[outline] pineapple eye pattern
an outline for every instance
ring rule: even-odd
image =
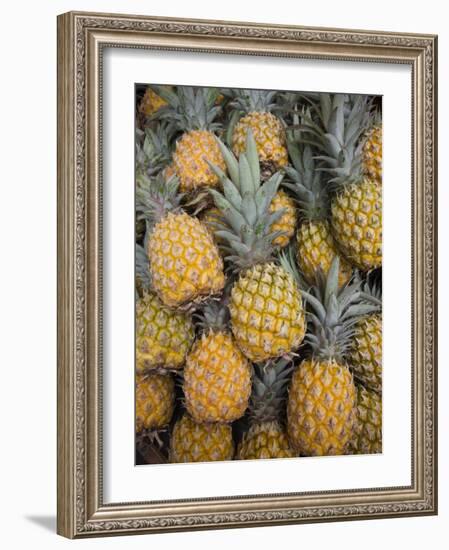
[[[382,453],[382,100],[378,96],[199,87],[145,83],[135,87],[135,228],[136,288],[135,315],[135,464],[198,462]]]

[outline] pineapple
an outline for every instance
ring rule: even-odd
[[[178,182],[175,176],[166,182],[163,178],[149,179],[142,176],[143,181],[137,191],[138,210],[148,223],[150,230],[147,240],[147,250],[153,287],[161,301],[170,308],[190,307],[214,294],[220,293],[224,286],[223,261],[210,233],[204,225],[196,218],[187,214],[179,207]]]
[[[142,430],[158,430],[166,426],[170,421],[173,415],[175,398],[175,391],[174,382],[172,376],[168,373],[152,372],[144,375],[138,374],[136,378],[136,432],[142,432]]]
[[[296,210],[294,202],[283,190],[279,190],[275,195],[270,205],[270,212],[275,213],[282,210],[282,216],[270,226],[270,232],[282,232],[278,236],[273,239],[273,245],[282,248],[287,246],[295,232],[297,220]]]
[[[282,424],[281,413],[285,400],[285,391],[291,369],[289,361],[282,359],[273,362],[268,362],[264,364],[255,365],[255,371],[250,408],[250,427],[243,437],[238,447],[236,457],[243,460],[250,459],[289,458],[295,455],[289,444],[286,432]]]
[[[202,462],[230,460],[234,457],[234,446],[231,426],[227,424],[207,423],[197,423],[186,414],[182,418],[175,423],[172,433],[170,451],[170,463]]]
[[[139,105],[139,112],[145,116],[149,117],[155,114],[158,110],[167,105],[167,102],[150,87],[148,87]]]
[[[259,160],[252,131],[248,131],[246,152],[240,154],[239,161],[220,141],[220,146],[227,165],[230,179],[217,167],[213,167],[223,183],[223,195],[215,190],[210,190],[216,205],[221,211],[230,229],[218,232],[226,241],[227,260],[239,274],[232,286],[229,304],[232,332],[239,347],[251,361],[262,361],[283,355],[297,349],[304,338],[305,328],[304,312],[300,292],[292,276],[274,261],[273,254],[275,248],[272,241],[280,234],[270,230],[273,223],[279,221],[282,211],[270,213],[270,205],[278,189],[282,176],[277,173],[261,185]]]
[[[331,182],[336,190],[331,200],[331,215],[330,219],[332,232],[339,248],[347,260],[361,270],[368,271],[382,265],[382,187],[379,181],[364,173],[362,150],[364,142],[362,138],[368,126],[370,118],[370,104],[363,95],[348,99],[344,94],[320,94],[320,105],[316,105],[316,109],[319,114],[321,127],[309,120],[309,130],[317,139],[321,155],[319,159],[325,162],[327,172],[332,176]]]
[[[173,155],[173,167],[179,179],[181,193],[191,193],[205,187],[218,187],[219,179],[209,166],[208,161],[225,170],[224,161],[213,132],[220,128],[220,124],[213,121],[222,108],[215,103],[219,93],[217,89],[209,88],[198,88],[178,86],[176,92],[156,89],[168,103],[167,107],[159,113],[160,118],[175,121],[177,129],[184,133],[177,142],[175,151]]]
[[[282,183],[296,196],[301,218],[300,224],[296,236],[296,255],[298,264],[304,277],[309,284],[314,284],[319,270],[327,276],[332,260],[337,254],[335,242],[332,236],[328,220],[329,200],[327,185],[323,177],[323,172],[316,166],[311,148],[307,146],[301,148],[293,139],[289,137],[288,146],[292,165],[285,168],[286,175],[289,181]],[[352,268],[346,261],[340,260],[339,282],[340,286],[346,283],[351,276]]]
[[[357,388],[357,417],[353,437],[350,444],[349,454],[377,454],[382,452],[382,398],[379,394],[360,385]]]
[[[302,291],[308,303],[310,330],[305,337],[311,351],[295,370],[290,384],[287,408],[287,424],[290,443],[302,455],[308,456],[344,454],[353,436],[356,408],[356,391],[352,375],[346,363],[344,356],[352,331],[352,325],[358,316],[373,311],[374,305],[362,302],[359,283],[355,281],[340,289],[338,285],[339,257],[335,255],[325,281],[323,277],[312,289],[310,294]]]
[[[355,378],[359,381],[367,388],[375,391],[381,394],[382,388],[382,317],[380,311],[371,313],[360,318],[354,326],[353,335],[350,342],[347,356],[349,364],[352,369]],[[374,301],[381,307],[381,290],[379,286],[374,283],[371,276],[363,286],[363,291]]]
[[[139,291],[136,306],[136,370],[139,374],[161,368],[168,369],[180,369],[184,364],[188,352],[194,340],[194,328],[191,316],[187,312],[169,310],[151,289],[151,279],[148,267],[148,258],[142,246],[136,244],[136,275]]]
[[[143,297],[138,300],[136,306],[136,371],[141,373],[162,367],[168,369],[179,369],[183,367],[188,352],[194,340],[194,330],[190,315],[184,312],[171,310],[164,305],[153,292],[144,292]]]
[[[249,362],[236,345],[231,333],[227,329],[228,312],[225,303],[211,302],[203,308],[201,319],[202,334],[196,341],[187,358],[184,373],[184,384],[185,406],[191,417],[197,422],[210,422],[229,423],[241,417],[247,408],[251,390],[251,367]]]
[[[250,129],[253,133],[261,166],[262,177],[265,179],[281,168],[287,165],[288,159],[284,126],[281,120],[270,111],[273,109],[276,92],[259,90],[236,90],[233,94],[235,98],[232,104],[236,111],[246,113],[235,125],[231,124],[232,135],[231,139],[233,152],[238,157],[245,151],[247,134]]]
[[[364,142],[362,152],[363,173],[369,178],[377,181],[381,184],[382,180],[382,127],[381,118],[378,111],[373,116],[369,128],[365,133],[363,137]]]

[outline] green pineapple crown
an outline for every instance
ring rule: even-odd
[[[231,91],[233,99],[230,105],[234,108],[245,113],[256,112],[271,112],[276,106],[276,99],[278,91],[256,90],[237,89]]]
[[[154,177],[149,177],[143,174],[138,174],[137,178],[136,195],[136,202],[137,220],[144,219],[147,225],[147,230],[150,229],[170,212],[176,213],[181,211],[180,203],[183,195],[178,193],[179,181],[175,175],[166,180],[161,173]]]
[[[335,255],[326,279],[321,273],[317,278],[317,284],[308,291],[302,290],[302,294],[308,305],[307,315],[309,323],[309,329],[304,340],[309,344],[313,356],[322,360],[330,360],[343,361],[354,332],[354,325],[362,316],[379,310],[379,303],[361,289],[361,281],[354,278],[340,289],[338,284],[339,264],[339,257]]]
[[[292,360],[282,358],[266,362],[266,363],[254,365],[254,371],[252,392],[250,400],[249,413],[251,419],[253,423],[260,423],[272,421],[280,419],[281,413],[286,397],[286,392],[293,366]]]
[[[183,132],[195,130],[207,130],[213,132],[221,129],[221,123],[214,121],[221,110],[221,106],[217,105],[216,102],[220,92],[218,88],[198,88],[187,86],[178,86],[175,91],[159,86],[151,86],[152,89],[165,100],[168,104],[157,111],[155,117],[159,119],[168,120],[175,124],[177,129]]]
[[[156,174],[168,165],[171,160],[173,149],[174,128],[172,123],[168,121],[159,121],[154,128],[147,127],[144,132],[137,130],[138,138],[136,142],[136,166],[138,172],[151,176]]]
[[[359,272],[356,272],[356,277],[358,277],[361,283],[361,289],[366,296],[369,296],[372,302],[377,304],[380,308],[382,305],[382,282],[379,276],[379,270],[371,270],[366,276],[365,280],[362,280]]]
[[[278,189],[283,177],[280,173],[276,173],[263,183],[261,181],[260,168],[256,145],[252,131],[247,132],[246,151],[239,156],[238,161],[233,153],[217,138],[228,171],[229,177],[219,168],[211,164],[210,165],[221,181],[223,188],[223,193],[213,189],[209,190],[217,207],[222,213],[230,229],[216,231],[216,235],[228,244],[222,247],[227,259],[236,269],[245,269],[262,262],[266,262],[273,257],[274,247],[273,240],[283,233],[279,231],[271,232],[270,227],[283,213],[283,209],[276,212],[270,213],[270,205]]]
[[[227,332],[229,320],[228,300],[229,294],[230,286],[229,283],[220,299],[212,299],[204,303],[202,307],[194,314],[197,324],[202,332],[212,331],[215,332]]]
[[[287,140],[287,145],[292,165],[286,166],[284,169],[286,177],[282,184],[294,194],[302,217],[310,221],[324,219],[328,213],[329,197],[328,188],[325,182],[322,171],[318,169],[314,158],[312,148],[308,145],[302,145],[298,143],[290,135]]]
[[[343,94],[320,94],[319,101],[312,102],[312,107],[315,117],[309,111],[302,126],[303,130],[311,135],[311,141],[321,153],[315,158],[324,162],[325,166],[319,169],[329,173],[331,177],[330,182],[337,186],[350,181],[359,181],[362,175],[362,147],[363,143],[360,139],[368,127],[372,102],[368,100],[366,96],[350,96]]]

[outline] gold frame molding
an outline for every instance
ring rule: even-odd
[[[58,17],[58,512],[57,533],[71,538],[155,532],[426,515],[437,513],[437,179],[437,36],[213,21],[70,12]],[[101,403],[102,343],[101,306],[102,282],[101,232],[101,118],[102,52],[104,47],[123,47],[339,60],[408,64],[412,70],[413,235],[412,268],[413,289],[412,380],[412,485],[404,487],[367,489],[300,494],[267,495],[134,503],[104,504],[102,496],[102,420]]]

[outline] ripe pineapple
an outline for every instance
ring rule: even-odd
[[[382,265],[382,187],[378,180],[364,174],[362,152],[363,141],[362,137],[368,126],[370,114],[370,105],[365,96],[359,96],[348,99],[344,94],[320,94],[320,105],[315,104],[321,121],[321,127],[317,126],[313,121],[309,121],[309,131],[316,136],[321,154],[320,159],[324,161],[336,191],[331,200],[331,229],[339,248],[347,260],[364,272]]]
[[[368,178],[373,179],[381,183],[382,181],[382,124],[379,112],[376,112],[373,116],[369,128],[365,133],[363,137],[364,142],[362,152],[363,172]]]
[[[234,455],[234,446],[231,426],[227,424],[207,423],[197,423],[186,414],[182,418],[176,422],[172,433],[170,451],[170,462],[175,463],[200,462],[231,460]]]
[[[232,150],[238,158],[245,150],[248,130],[252,131],[256,143],[263,179],[270,176],[288,163],[288,157],[284,126],[281,120],[270,112],[274,106],[274,99],[277,92],[258,90],[235,90],[234,95],[233,107],[239,112],[247,113],[232,127]]]
[[[344,454],[353,436],[356,408],[356,392],[352,375],[344,359],[344,354],[351,336],[353,323],[358,316],[372,311],[376,306],[361,302],[358,282],[354,280],[340,290],[338,285],[339,257],[335,256],[325,282],[322,276],[319,285],[312,287],[311,294],[302,291],[308,304],[310,332],[305,336],[310,349],[310,355],[303,360],[294,372],[289,390],[287,409],[287,423],[290,442],[299,453],[307,456]]]
[[[382,316],[380,310],[361,317],[355,324],[353,328],[353,335],[350,342],[347,355],[348,361],[355,377],[359,381],[367,388],[382,393]],[[363,291],[375,302],[381,307],[381,288],[373,282],[371,277],[367,281],[362,287]]]
[[[161,368],[170,369],[180,369],[184,364],[186,356],[194,340],[194,328],[191,315],[181,311],[173,311],[165,306],[151,289],[151,279],[148,267],[148,258],[142,246],[136,244],[136,277],[139,291],[136,303],[136,372],[140,373]]]
[[[286,175],[289,181],[282,183],[296,196],[300,214],[300,224],[296,236],[296,258],[301,271],[306,280],[310,284],[315,284],[318,271],[327,275],[333,259],[337,254],[336,247],[327,218],[329,213],[329,198],[328,189],[323,174],[316,165],[313,156],[312,150],[309,146],[301,147],[293,139],[289,137],[288,146],[292,165],[285,168]],[[346,261],[340,260],[339,282],[340,286],[346,283],[351,276],[352,268]]]
[[[285,392],[288,381],[288,376],[291,371],[290,362],[281,358],[275,362],[268,362],[264,364],[255,365],[255,369],[250,408],[250,427],[243,437],[238,447],[236,457],[243,460],[250,459],[289,458],[295,455],[289,444],[286,432],[282,424],[281,414],[285,400]]]
[[[209,231],[198,219],[185,213],[179,206],[178,181],[174,177],[166,182],[163,178],[151,179],[142,177],[143,181],[137,190],[138,210],[145,218],[150,228],[150,232],[147,239],[147,250],[153,287],[163,303],[171,308],[188,307],[193,303],[201,302],[211,295],[219,293],[224,287],[223,261]]]
[[[246,152],[240,154],[239,161],[220,141],[220,146],[227,165],[230,179],[214,167],[223,184],[224,194],[211,190],[216,206],[220,209],[230,228],[219,233],[228,243],[229,252],[227,259],[239,273],[232,287],[229,305],[232,332],[239,347],[251,361],[262,361],[283,355],[298,348],[304,338],[305,326],[303,305],[299,290],[292,276],[273,260],[274,240],[280,233],[271,233],[271,225],[279,219],[283,211],[270,213],[270,205],[278,189],[282,176],[277,173],[262,185],[260,178],[260,168],[255,141],[252,132],[248,131]]]
[[[144,375],[138,374],[136,378],[136,432],[140,432],[143,430],[159,430],[169,423],[173,415],[175,398],[175,391],[174,382],[172,376],[168,373],[152,372]]]
[[[150,87],[148,87],[139,105],[139,112],[148,117],[154,115],[158,110],[167,105],[167,102]]]
[[[184,133],[177,142],[175,151],[173,155],[173,167],[179,179],[181,192],[190,193],[204,187],[218,187],[219,179],[209,166],[208,161],[225,170],[224,161],[213,132],[219,129],[221,125],[213,121],[222,108],[215,102],[219,94],[218,89],[208,88],[196,88],[179,85],[175,91],[165,91],[155,87],[168,103],[167,107],[159,113],[161,118],[175,122],[177,129]]]
[[[197,422],[210,422],[229,423],[241,417],[247,408],[251,390],[251,367],[249,362],[239,349],[227,328],[228,312],[225,303],[211,302],[203,308],[200,324],[203,332],[197,340],[187,357],[184,373],[184,381],[183,386],[185,398],[185,406],[191,417]]]
[[[273,245],[282,248],[287,246],[295,232],[297,220],[296,210],[294,202],[283,190],[279,190],[275,195],[270,205],[270,212],[273,213],[280,211],[282,211],[281,217],[270,226],[270,231],[273,233],[278,231],[282,233],[273,239]]]
[[[377,454],[382,452],[382,399],[381,395],[371,390],[365,388],[361,385],[357,385],[357,403],[356,407],[357,411],[353,437],[349,446],[348,454]]]
[[[194,339],[194,331],[191,319],[187,313],[171,310],[164,305],[154,293],[144,292],[143,297],[138,300],[136,306],[136,369],[138,373],[163,367],[167,369],[180,369],[184,364],[188,352]]]

